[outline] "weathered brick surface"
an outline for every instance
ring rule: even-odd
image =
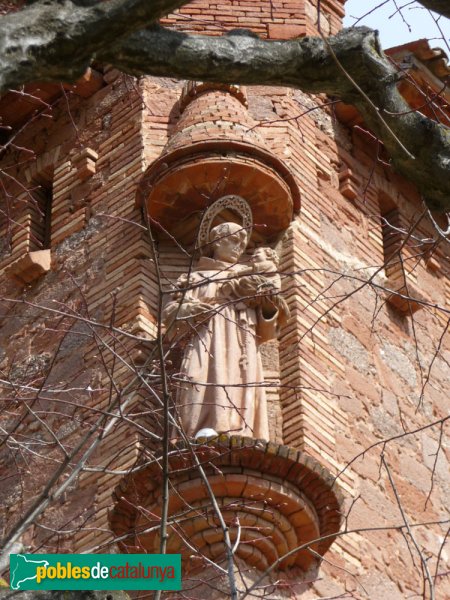
[[[393,268],[384,269],[383,230],[380,216],[387,197],[396,207],[405,226],[416,221],[423,208],[417,191],[384,164],[376,162],[376,150],[362,131],[343,128],[320,102],[297,91],[267,87],[248,88],[249,122],[266,147],[289,166],[303,195],[301,212],[276,245],[281,258],[283,287],[292,314],[277,343],[262,350],[268,390],[273,439],[305,451],[337,475],[349,505],[356,499],[348,519],[348,529],[397,526],[403,522],[380,456],[383,450],[409,521],[416,523],[443,520],[448,499],[448,456],[440,441],[440,426],[426,427],[447,415],[450,347],[446,331],[450,293],[448,248],[442,243],[432,247],[433,230],[428,220],[422,217],[412,237],[401,234],[402,284],[412,284],[429,304],[412,315],[393,309],[383,288],[394,289]],[[153,339],[156,330],[158,290],[150,246],[134,196],[143,172],[161,153],[171,135],[177,131],[181,83],[149,77],[138,83],[111,70],[104,72],[105,86],[88,99],[70,98],[70,117],[64,99],[55,107],[53,119],[39,118],[23,131],[17,143],[36,152],[36,159],[19,149],[5,158],[1,166],[6,170],[1,259],[2,377],[15,385],[3,390],[2,426],[9,429],[22,418],[17,436],[31,436],[39,452],[11,446],[1,455],[7,484],[1,486],[0,500],[5,510],[5,526],[13,525],[39,491],[61,457],[53,433],[70,449],[109,405],[136,376],[136,369],[154,350],[152,343],[142,344],[133,335]],[[89,462],[90,467],[48,512],[41,523],[68,532],[51,538],[47,529],[31,528],[22,542],[34,550],[109,551],[111,539],[107,515],[117,480],[135,462],[138,430],[127,421],[115,426]],[[347,533],[332,545],[320,575],[310,590],[297,591],[305,600],[351,593],[357,598],[407,598],[421,589],[420,570],[413,564],[401,533],[393,529]],[[261,35],[314,29],[310,6],[294,2],[265,3],[240,0],[221,6],[195,2],[180,11],[188,18],[170,17],[168,22],[180,29],[216,33],[236,27],[251,27]],[[52,270],[24,288],[4,276],[4,269],[27,252],[41,249],[32,232],[36,214],[30,187],[51,177],[53,184],[51,253]],[[135,396],[125,412],[152,431],[161,431],[161,412],[149,391],[134,383]],[[190,259],[166,239],[158,243],[164,286],[168,286],[186,269]],[[433,571],[445,531],[438,524],[415,528],[418,543],[423,546]],[[341,3],[322,2],[332,31],[338,30]],[[224,121],[245,113],[220,91]],[[444,577],[437,577],[437,598],[449,596]],[[26,408],[25,402],[45,418],[45,425]],[[443,552],[438,573],[444,573],[446,556]],[[381,441],[396,437],[384,447]]]
[[[192,32],[206,32],[211,35],[219,35],[232,29],[243,28],[250,29],[263,37],[268,37],[272,39],[287,39],[305,35],[317,35],[317,6],[309,0],[274,0],[269,3],[259,0],[232,0],[227,3],[208,3],[203,0],[195,0],[178,10],[175,14],[163,19],[163,23],[183,31]],[[321,27],[324,34],[336,33],[342,27],[343,5],[342,0],[326,0],[322,5]]]

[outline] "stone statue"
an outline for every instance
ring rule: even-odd
[[[191,437],[205,427],[219,433],[246,435],[269,440],[268,418],[262,366],[259,345],[276,336],[278,326],[288,315],[287,305],[280,295],[280,280],[276,253],[271,248],[259,248],[246,263],[239,263],[248,243],[248,235],[246,229],[232,221],[213,227],[208,235],[213,257],[202,256],[191,276],[183,275],[177,280],[177,289],[164,309],[164,320],[170,336],[186,341],[176,405],[181,424],[186,434]]]

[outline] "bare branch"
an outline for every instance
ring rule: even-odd
[[[29,81],[50,80],[75,80],[83,74],[96,52],[125,36],[155,21],[187,1],[177,0],[110,0],[104,3],[100,2],[74,0],[50,1],[37,1],[21,11],[2,17],[2,27],[0,33],[0,91]]]
[[[80,76],[94,57],[135,75],[145,74],[236,83],[289,86],[313,93],[327,93],[356,106],[362,114],[367,124],[385,145],[397,170],[419,188],[431,209],[445,211],[450,209],[450,141],[448,128],[410,109],[396,87],[400,74],[382,52],[376,32],[364,27],[347,29],[326,40],[310,37],[284,41],[259,40],[252,32],[238,30],[219,37],[186,34],[168,30],[154,25],[160,16],[186,4],[186,0],[161,0],[150,3],[140,0],[117,0],[82,7],[76,2],[66,0],[61,3],[36,2],[32,6],[3,18],[0,36],[0,91],[33,80],[73,80]],[[443,2],[422,2],[437,10]],[[348,73],[350,77],[342,77],[342,70]],[[440,12],[446,15],[446,8],[442,6]]]
[[[397,170],[415,184],[423,194],[430,208],[444,211],[450,209],[450,141],[447,127],[431,120],[417,112],[412,112],[397,88],[399,74],[381,50],[376,32],[364,27],[346,29],[325,41],[319,38],[304,38],[286,41],[262,41],[251,33],[238,30],[222,37],[192,36],[160,28],[141,31],[120,42],[98,55],[106,62],[113,62],[119,68],[136,75],[146,73],[154,75],[236,83],[291,86],[312,93],[326,93],[356,106],[364,116],[367,124],[384,143]],[[342,68],[351,75],[350,79],[342,76]]]

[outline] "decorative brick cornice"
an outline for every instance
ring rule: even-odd
[[[341,495],[333,477],[318,461],[302,452],[283,445],[245,437],[221,435],[218,439],[211,441],[202,440],[188,448],[183,442],[173,446],[169,454],[169,476],[170,480],[168,552],[182,552],[184,568],[188,570],[202,566],[202,555],[212,560],[221,560],[225,554],[223,534],[211,502],[210,493],[195,463],[201,464],[217,503],[228,526],[232,544],[239,536],[235,517],[239,517],[240,541],[235,554],[254,567],[262,570],[276,561],[280,570],[296,565],[306,570],[318,560],[304,545],[309,545],[317,553],[322,556],[332,543],[341,523]],[[160,460],[137,469],[115,489],[116,506],[110,515],[110,523],[114,533],[121,538],[119,545],[126,552],[157,552],[159,545],[159,529],[162,506],[162,474]]]

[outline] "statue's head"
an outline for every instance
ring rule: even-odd
[[[229,263],[236,263],[244,252],[248,241],[248,236],[246,231],[242,226],[232,222],[225,222],[211,229],[209,239],[212,249],[214,259]]]

